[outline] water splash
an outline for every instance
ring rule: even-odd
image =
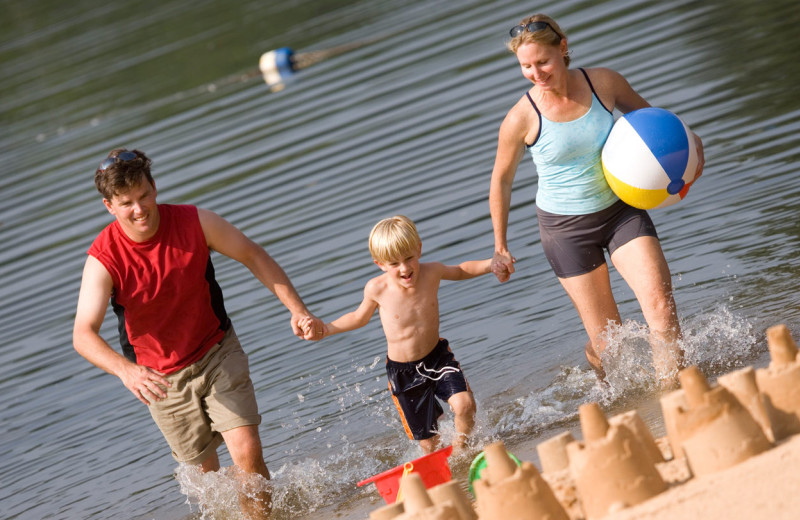
[[[489,423],[495,425],[488,436],[515,437],[537,435],[549,429],[568,424],[577,417],[577,409],[583,403],[597,401],[605,407],[623,406],[658,393],[660,386],[655,374],[647,326],[634,321],[627,321],[608,329],[606,339],[609,345],[601,357],[606,373],[606,383],[599,383],[592,369],[564,366],[544,389],[533,391],[522,397],[512,398],[505,403],[494,407],[494,416],[489,418]],[[680,343],[685,352],[686,365],[698,365],[707,375],[714,376],[745,365],[760,353],[752,323],[722,306],[710,312],[696,315],[682,322],[683,337]]]
[[[202,520],[247,520],[247,516],[242,511],[242,502],[247,501],[259,508],[264,500],[263,494],[269,494],[273,487],[272,483],[259,474],[247,473],[234,466],[222,468],[218,471],[203,473],[199,466],[180,464],[175,472],[175,477],[179,484],[181,493],[187,496],[187,502],[192,510],[197,509]]]
[[[753,324],[734,314],[727,307],[721,306],[712,312],[694,315],[682,323],[682,339],[679,343],[684,352],[686,366],[696,365],[707,375],[719,374],[744,365],[758,353]],[[644,325],[634,321],[627,321],[622,324],[609,327],[606,337],[608,347],[601,357],[611,392],[620,397],[638,391],[656,389],[657,384],[649,339],[649,329]]]
[[[523,435],[534,435],[568,421],[577,416],[577,406],[589,400],[603,401],[607,399],[607,390],[599,381],[591,369],[584,370],[578,367],[562,367],[548,386],[541,390],[532,392],[527,396],[515,398],[508,406],[498,408],[500,414],[496,419],[495,434],[503,437]]]
[[[736,315],[723,305],[711,313],[693,316],[684,325],[684,342],[687,364],[697,364],[705,373],[718,375],[743,366],[753,361],[755,357],[766,351],[766,344],[759,344],[752,322]]]

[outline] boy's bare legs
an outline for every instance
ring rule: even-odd
[[[262,448],[257,425],[237,427],[222,433],[223,437],[234,464],[244,472],[259,474],[268,480],[270,476],[263,457]],[[255,494],[254,498],[242,495],[240,499],[243,512],[248,519],[259,520],[268,518],[271,510],[271,495],[268,489],[251,490]]]
[[[456,454],[465,450],[468,439],[474,427],[476,410],[476,405],[472,391],[464,391],[452,395],[448,402],[455,415],[454,421],[457,434],[452,443],[454,450]]]
[[[439,443],[440,439],[439,435],[436,435],[427,439],[423,439],[418,441],[420,446],[425,454],[433,453],[439,447]]]

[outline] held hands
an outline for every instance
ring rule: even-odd
[[[125,387],[129,389],[140,401],[149,406],[153,402],[157,402],[167,397],[165,389],[172,386],[170,382],[164,378],[162,373],[156,371],[144,366],[131,363],[124,373],[119,376]]]
[[[322,339],[325,335],[327,331],[324,323],[319,318],[312,316],[303,316],[295,324],[293,320],[293,327],[297,336],[306,340],[316,341]]]
[[[503,283],[509,280],[511,274],[515,272],[514,264],[517,260],[507,251],[496,251],[492,259],[491,266],[491,270],[495,275],[499,282]]]

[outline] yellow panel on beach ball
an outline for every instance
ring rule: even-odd
[[[666,207],[684,199],[694,179],[698,162],[696,149],[691,131],[677,116],[665,109],[649,107],[627,113],[615,122],[603,148],[601,156],[604,173],[608,184],[618,197],[632,206],[643,209]]]
[[[667,199],[669,195],[665,189],[652,190],[636,187],[619,180],[604,169],[608,184],[618,197],[632,206],[642,209],[650,209],[658,207]]]

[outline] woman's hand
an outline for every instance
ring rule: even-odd
[[[702,174],[704,166],[705,161],[704,156],[704,147],[701,138],[696,134],[692,132],[694,139],[696,148],[698,163],[695,178],[693,182],[700,178]]]
[[[507,251],[495,251],[491,264],[491,270],[495,275],[499,282],[503,283],[509,280],[511,274],[515,272],[514,264],[517,260]]]

